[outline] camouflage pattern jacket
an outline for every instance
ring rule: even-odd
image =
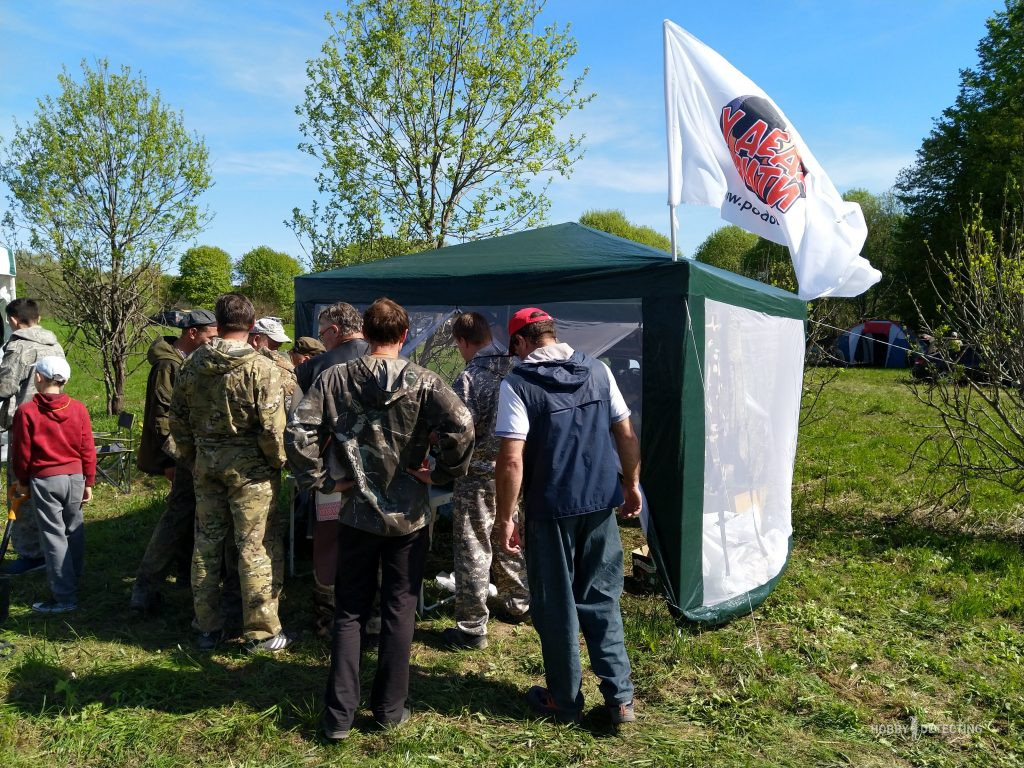
[[[500,441],[494,434],[499,390],[502,379],[511,369],[514,359],[491,344],[481,348],[469,362],[465,370],[458,375],[453,383],[453,389],[473,415],[476,443],[469,471],[469,476],[492,478]]]
[[[473,417],[451,389],[436,374],[402,358],[392,359],[367,356],[324,370],[301,401],[285,431],[289,463],[301,488],[332,490],[335,481],[355,480],[355,486],[341,497],[340,523],[388,537],[409,534],[427,525],[429,515],[428,487],[405,470],[419,468],[428,454],[431,432],[437,432],[436,463],[430,476],[433,484],[446,484],[466,474],[474,444]]]
[[[294,405],[293,400],[297,386],[295,367],[287,357],[278,351],[273,351],[268,348],[264,348],[259,351],[271,360],[278,368],[286,410],[286,414],[291,412]]]
[[[10,429],[17,407],[32,399],[36,392],[32,371],[32,367],[39,358],[50,356],[65,357],[64,351],[54,334],[40,325],[23,327],[15,331],[3,347],[3,358],[0,362],[0,429]]]
[[[279,370],[272,360],[256,351],[245,341],[217,338],[191,354],[179,371],[171,400],[170,428],[177,460],[192,470],[207,457],[217,454],[220,464],[228,451],[232,454],[231,467],[245,477],[256,480],[277,476],[284,462],[283,432],[286,416]]]

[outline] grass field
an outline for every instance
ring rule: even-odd
[[[208,657],[193,650],[188,592],[168,590],[166,611],[159,617],[138,620],[126,611],[131,578],[162,504],[164,482],[141,481],[130,498],[101,487],[87,517],[87,571],[79,611],[69,617],[42,618],[27,611],[29,601],[46,597],[45,579],[39,574],[17,580],[3,638],[18,645],[16,654],[0,661],[0,752],[5,766],[159,766],[186,765],[279,766],[671,766],[704,765],[1010,766],[1024,763],[1024,561],[1019,540],[1021,501],[1004,491],[978,489],[964,514],[912,511],[923,492],[923,472],[906,466],[917,437],[907,421],[927,421],[899,372],[845,371],[824,396],[828,416],[801,432],[794,491],[794,547],[789,567],[776,590],[755,614],[714,630],[678,628],[657,596],[627,593],[623,607],[638,699],[638,722],[616,734],[596,710],[577,728],[532,721],[520,695],[544,674],[533,628],[493,623],[490,648],[457,656],[439,649],[439,634],[453,619],[445,614],[420,623],[413,649],[412,721],[392,732],[359,731],[339,746],[325,745],[317,739],[316,724],[328,658],[327,645],[308,632],[293,652],[252,658],[230,648]],[[286,627],[310,626],[309,576],[289,581],[282,609]],[[102,409],[93,384],[73,377],[70,392]],[[433,552],[428,575],[448,565],[443,536]],[[928,733],[920,724],[958,726],[976,733]],[[144,369],[130,386],[130,402],[140,403]],[[585,680],[588,707],[601,702],[595,682]],[[641,543],[637,528],[623,528],[627,546]]]

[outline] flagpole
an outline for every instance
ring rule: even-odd
[[[678,257],[676,233],[676,223],[675,208],[669,203],[670,221],[670,235],[672,258],[673,261],[678,261]]]
[[[674,85],[672,81],[671,68],[669,62],[669,22],[666,18],[663,22],[663,57],[666,119],[666,146],[668,154],[668,201],[670,221],[670,232],[671,254],[673,263],[678,260],[677,243],[676,237],[677,222],[675,214],[672,167],[673,163],[672,151],[673,119],[671,104],[671,95]]]

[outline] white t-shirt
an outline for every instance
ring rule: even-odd
[[[495,430],[495,434],[499,437],[525,440],[529,430],[529,420],[525,405],[519,396],[506,381],[502,381],[499,392]],[[558,343],[537,348],[523,361],[529,363],[567,360],[575,351],[567,344]],[[622,396],[612,373],[605,363],[598,361],[606,369],[610,387],[610,415],[612,423],[617,423],[629,417],[631,413]]]

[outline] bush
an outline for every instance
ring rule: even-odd
[[[276,251],[266,246],[259,246],[244,254],[234,267],[240,286],[239,290],[251,299],[259,315],[274,314],[289,321],[293,318],[294,292],[294,278],[305,272],[297,260],[285,253]]]

